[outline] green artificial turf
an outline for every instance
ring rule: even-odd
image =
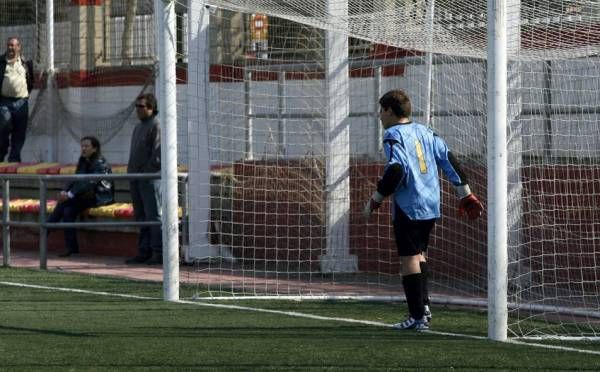
[[[1,268],[0,281],[138,295],[158,298],[149,300],[0,285],[0,370],[191,370],[195,369],[245,371],[274,370],[316,370],[333,371],[400,370],[600,370],[600,356],[432,333],[397,331],[387,327],[330,320],[318,320],[279,314],[160,301],[162,290],[160,284],[83,275],[44,272],[35,270]],[[366,320],[391,324],[402,319],[406,311],[405,304],[382,303],[314,301],[302,302],[262,300],[238,302],[221,302],[226,304],[327,316]],[[480,336],[486,336],[486,313],[436,307],[432,330]],[[560,343],[567,346],[600,351],[598,343]]]

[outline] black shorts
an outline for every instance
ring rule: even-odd
[[[422,220],[411,220],[406,215],[398,206],[395,206],[395,215],[393,223],[396,244],[399,256],[414,256],[426,252],[428,246],[430,233],[435,223],[436,219]]]

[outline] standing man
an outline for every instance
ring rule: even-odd
[[[33,64],[31,60],[26,61],[21,54],[21,45],[19,39],[15,37],[9,37],[7,40],[7,46],[6,53],[0,57],[0,161],[3,161],[7,154],[9,162],[21,162],[21,151],[25,142],[29,111],[28,102],[29,95],[33,88]]]
[[[130,154],[127,171],[129,173],[158,173],[161,169],[160,125],[157,116],[157,100],[153,94],[147,93],[139,96],[136,100],[136,112],[140,122],[135,126],[132,136]],[[161,200],[160,179],[139,179],[130,181],[130,190],[136,221],[161,221]],[[125,261],[128,264],[143,263],[149,264],[162,264],[162,234],[161,225],[155,226],[145,226],[140,228],[138,243],[138,255]]]
[[[431,231],[440,215],[440,191],[439,166],[454,187],[459,201],[459,215],[467,215],[471,220],[481,216],[483,208],[477,197],[470,191],[465,173],[461,169],[455,156],[450,152],[446,143],[429,128],[422,124],[410,120],[411,106],[409,97],[401,90],[392,90],[383,95],[379,100],[380,108],[379,115],[381,123],[385,130],[383,140],[387,163],[383,175],[378,182],[377,189],[365,206],[364,213],[367,218],[379,207],[386,196],[393,195],[392,217],[396,244],[401,261],[402,280],[409,311],[409,318],[403,322],[394,324],[394,328],[424,330],[429,328],[431,314],[424,304],[428,300],[426,276],[428,271],[425,256]]]

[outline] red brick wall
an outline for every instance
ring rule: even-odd
[[[252,260],[301,262],[314,268],[325,246],[323,198],[323,189],[322,166],[301,161],[279,161],[275,163],[247,162],[234,164],[234,171],[236,182],[233,191],[233,211],[232,244],[236,257]]]
[[[524,167],[521,175],[523,184],[522,214],[519,229],[521,243],[518,252],[511,252],[510,259],[520,258],[522,264],[519,270],[533,273],[531,279],[538,283],[564,283],[554,285],[567,291],[570,287],[592,289],[600,271],[596,264],[600,259],[600,166],[571,166]],[[266,269],[276,262],[301,262],[312,270],[318,270],[318,257],[324,253],[326,245],[324,222],[325,215],[324,174],[323,164],[302,161],[254,162],[236,163],[234,170],[236,180],[233,205],[233,241],[234,255],[264,263]],[[448,182],[443,181],[442,217],[437,223],[431,238],[428,256],[435,281],[453,288],[464,288],[466,294],[485,289],[487,284],[487,214],[474,222],[457,216],[457,201]],[[400,268],[392,233],[389,198],[366,224],[362,212],[364,204],[375,188],[376,182],[382,171],[382,165],[363,162],[352,162],[350,169],[350,252],[358,256],[360,271],[373,273],[399,274]],[[463,162],[472,189],[487,208],[486,170],[483,166]],[[509,276],[514,275],[516,267],[510,266]]]
[[[296,160],[265,163],[260,161],[236,163],[234,169],[236,184],[233,191],[233,232],[232,243],[236,257],[274,262],[278,260],[301,261],[317,270],[319,257],[326,251],[325,222],[324,168],[322,164]],[[389,198],[371,218],[367,224],[362,214],[363,205],[375,188],[375,184],[383,169],[381,165],[367,163],[353,162],[350,169],[350,253],[358,255],[360,271],[398,274],[400,268],[392,232]],[[444,213],[453,217],[443,218],[435,229],[430,256],[434,262],[460,266],[469,276],[474,270],[479,276],[485,261],[486,234],[484,221],[469,223],[456,219],[455,203],[452,196],[452,205],[444,209]],[[474,180],[477,185],[481,183],[479,169]],[[474,250],[470,257],[465,253]],[[466,242],[465,236],[472,238]],[[474,246],[465,247],[467,243]]]

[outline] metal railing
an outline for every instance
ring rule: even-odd
[[[3,252],[3,266],[10,266],[10,227],[39,227],[40,269],[47,269],[47,234],[48,228],[74,228],[97,227],[137,227],[161,225],[163,222],[126,220],[115,221],[79,222],[59,222],[51,223],[47,222],[47,201],[48,183],[52,182],[78,180],[145,180],[160,179],[160,173],[133,173],[129,174],[88,174],[54,175],[14,174],[0,174],[0,181],[2,185],[2,230]],[[19,221],[10,221],[10,181],[37,181],[39,186],[39,213],[37,222]],[[183,212],[181,220],[185,222],[187,214],[187,173],[179,173],[178,177],[180,194],[178,203]],[[187,224],[182,222],[182,237],[187,237]]]

